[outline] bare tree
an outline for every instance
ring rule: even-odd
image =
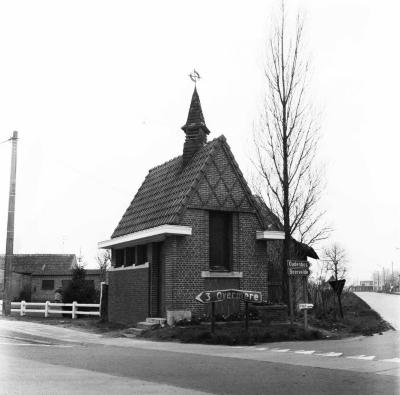
[[[345,250],[341,246],[334,242],[330,247],[324,249],[324,260],[323,260],[326,264],[327,272],[331,274],[331,279],[336,282],[330,284],[336,284],[337,288],[339,286],[338,281],[344,279],[347,272],[347,259]],[[334,289],[337,295],[340,315],[343,319],[343,312],[341,300],[341,288],[339,292],[339,290],[334,287]]]
[[[323,261],[325,265],[327,272],[331,274],[335,281],[339,280],[344,279],[348,270],[347,265],[347,259],[345,250],[337,243],[333,243],[332,245],[324,249],[324,257]]]
[[[101,272],[101,280],[104,281],[106,280],[106,273],[107,269],[111,266],[111,250],[105,249],[107,250],[99,250],[96,257],[97,263],[99,268]]]
[[[309,62],[303,58],[303,19],[298,15],[293,35],[289,34],[283,0],[280,17],[267,44],[267,60],[265,70],[267,89],[264,109],[254,135],[256,154],[254,162],[262,181],[262,194],[266,199],[270,208],[283,224],[285,235],[282,257],[283,283],[284,296],[288,294],[286,261],[290,258],[290,246],[292,236],[309,245],[327,238],[330,229],[321,223],[324,212],[318,210],[322,184],[320,171],[316,165],[316,150],[319,137],[319,129],[307,96],[307,89],[309,81]]]

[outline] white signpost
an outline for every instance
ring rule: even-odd
[[[299,310],[306,310],[311,309],[315,306],[313,304],[309,303],[299,303],[298,306]]]

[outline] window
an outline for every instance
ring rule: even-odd
[[[232,214],[227,212],[219,212],[209,211],[209,246],[210,268],[211,270],[220,271],[227,271],[231,270],[232,250]]]
[[[44,290],[53,290],[54,288],[54,280],[42,280],[42,285],[41,289]]]
[[[123,249],[117,249],[119,250],[115,250],[115,267],[120,267],[124,265],[124,260],[125,250]]]
[[[139,265],[143,264],[147,262],[147,245],[141,245],[137,246],[137,263],[135,264]]]
[[[135,256],[135,247],[128,247],[130,248],[126,248],[126,259],[125,266],[130,266],[134,265],[136,261]]]

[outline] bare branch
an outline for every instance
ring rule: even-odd
[[[325,239],[331,230],[329,226],[321,224],[324,213],[318,207],[321,191],[321,174],[316,168],[315,158],[317,150],[318,130],[315,126],[316,123],[306,99],[306,93],[308,86],[308,60],[304,58],[303,52],[304,22],[302,17],[298,14],[293,38],[289,34],[284,0],[282,1],[279,19],[267,43],[268,56],[264,71],[266,80],[267,92],[264,108],[263,116],[254,139],[256,154],[253,162],[263,182],[260,189],[274,214],[282,220],[285,231],[288,235],[313,244]]]

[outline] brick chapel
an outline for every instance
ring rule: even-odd
[[[108,273],[108,313],[110,322],[135,323],[149,317],[164,317],[175,312],[190,312],[197,315],[204,314],[206,307],[195,300],[196,295],[205,290],[220,289],[237,289],[261,291],[264,300],[281,301],[281,262],[280,253],[283,244],[284,234],[282,226],[261,198],[252,194],[228,144],[226,138],[222,135],[209,141],[210,130],[206,126],[198,93],[195,86],[186,123],[182,128],[185,138],[181,155],[151,169],[119,222],[110,239],[99,243],[99,247],[112,249],[112,266]],[[298,259],[304,259],[315,254],[312,248],[294,241]],[[236,301],[219,308],[240,309],[240,303]]]

